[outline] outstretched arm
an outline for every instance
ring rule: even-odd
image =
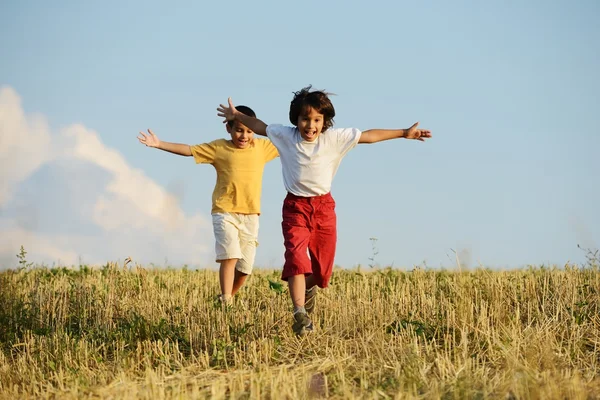
[[[139,142],[147,146],[156,148],[175,154],[183,156],[193,156],[189,145],[183,144],[166,142],[162,141],[148,128],[148,134],[141,132],[138,138]]]
[[[255,133],[262,136],[267,136],[266,130],[267,126],[264,122],[259,119],[252,117],[246,115],[238,111],[233,104],[231,98],[228,98],[228,106],[221,104],[217,109],[219,117],[225,118],[225,122],[237,120],[253,131]]]
[[[374,129],[363,131],[358,143],[374,143],[386,140],[400,138],[413,139],[423,141],[427,138],[431,138],[432,136],[430,131],[417,128],[419,123],[417,122],[407,129],[390,130],[386,129]]]

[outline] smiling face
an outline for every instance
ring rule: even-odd
[[[319,137],[322,132],[324,124],[324,115],[320,113],[313,108],[312,107],[308,107],[303,114],[298,116],[297,127],[303,139],[309,142],[313,142]]]
[[[254,132],[242,123],[235,121],[232,126],[226,125],[227,132],[231,135],[231,141],[237,148],[244,149],[249,147],[253,140]]]

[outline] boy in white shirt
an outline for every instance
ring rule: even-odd
[[[431,131],[419,129],[417,122],[407,129],[388,130],[373,129],[362,132],[355,128],[332,128],[335,110],[327,94],[322,91],[311,91],[309,86],[295,93],[290,105],[289,118],[294,127],[278,125],[267,125],[260,120],[243,114],[236,109],[229,98],[229,106],[219,105],[218,116],[224,117],[226,121],[239,121],[260,135],[268,136],[280,154],[284,184],[288,194],[284,201],[282,226],[285,250],[285,262],[281,279],[288,281],[291,299],[294,306],[294,323],[292,327],[297,336],[313,330],[313,323],[308,315],[314,308],[317,287],[326,288],[333,269],[337,237],[336,225],[335,202],[330,193],[331,185],[342,158],[358,143],[374,143],[390,139],[404,138],[422,141],[431,137]]]

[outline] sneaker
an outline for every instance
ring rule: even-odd
[[[296,335],[301,336],[313,331],[313,323],[307,313],[299,312],[294,314],[295,323],[291,326],[293,330]]]
[[[316,301],[316,297],[318,288],[317,286],[313,286],[313,287],[305,292],[305,304],[304,306],[307,312],[307,313],[311,313],[314,309]]]

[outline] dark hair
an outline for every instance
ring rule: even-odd
[[[310,91],[313,85],[310,85],[294,93],[294,97],[290,105],[289,118],[291,123],[295,126],[297,126],[299,117],[307,114],[310,108],[324,115],[323,131],[325,131],[333,126],[335,114],[335,110],[333,105],[328,97],[329,93],[322,91]]]
[[[243,105],[239,105],[234,107],[243,114],[252,117],[256,118],[256,115],[254,111],[249,107]],[[227,125],[230,128],[234,126],[233,122],[235,121],[229,121],[228,120]]]

